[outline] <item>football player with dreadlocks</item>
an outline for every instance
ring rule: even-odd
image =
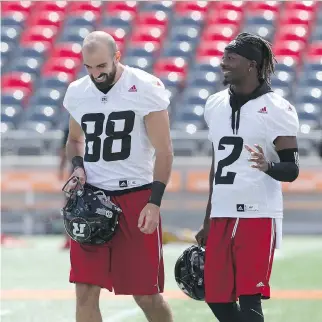
[[[204,280],[205,286],[205,300],[214,314],[220,322],[264,322],[261,300],[270,298],[270,288],[269,283],[275,248],[279,248],[281,243],[283,208],[281,182],[294,182],[299,173],[297,135],[299,125],[296,110],[288,101],[273,92],[270,86],[270,78],[274,70],[275,60],[270,43],[259,37],[248,33],[240,33],[225,49],[221,64],[225,85],[229,85],[229,88],[210,96],[206,103],[204,116],[209,128],[209,137],[213,147],[213,155],[210,176],[210,194],[203,227],[196,236],[198,243],[206,244]]]

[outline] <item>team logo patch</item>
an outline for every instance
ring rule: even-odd
[[[108,99],[108,97],[107,96],[103,96],[101,99],[102,103],[107,103]]]
[[[70,224],[70,229],[72,236],[70,237],[74,240],[79,241],[84,241],[90,238],[91,232],[90,227],[88,223],[84,218],[77,217],[73,219],[72,219],[69,224]]]
[[[137,89],[135,85],[134,85],[127,91],[132,92],[137,92]]]

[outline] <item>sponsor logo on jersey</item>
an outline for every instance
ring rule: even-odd
[[[236,206],[237,212],[257,212],[259,211],[259,207],[258,204],[237,204]]]
[[[137,89],[135,85],[134,85],[127,91],[130,92],[137,92]]]
[[[244,206],[244,204],[238,204],[236,205],[237,209],[237,212],[244,212],[245,211]]]
[[[265,107],[261,108],[258,112],[258,113],[267,114],[267,109],[268,108]]]
[[[119,187],[123,188],[128,187],[128,181],[126,180],[120,180],[119,183]]]

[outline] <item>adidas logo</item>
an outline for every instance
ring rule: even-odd
[[[267,114],[267,110],[266,107],[261,108],[258,112],[259,113]]]
[[[130,92],[137,92],[137,89],[135,85],[134,85],[127,91]]]
[[[259,282],[256,286],[257,287],[264,287],[265,285],[264,286],[263,282]]]

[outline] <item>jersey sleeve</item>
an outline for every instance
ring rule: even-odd
[[[277,137],[282,136],[297,136],[299,128],[299,122],[297,113],[295,108],[290,103],[286,102],[282,102],[280,106],[276,107],[271,111],[270,116],[270,120],[268,126],[268,139],[270,143],[273,143]]]
[[[77,112],[77,108],[79,100],[78,99],[76,93],[77,93],[77,89],[75,85],[76,84],[71,83],[68,87],[65,94],[64,98],[63,103],[64,108],[67,110],[71,117],[72,116],[78,123],[79,121],[79,116]]]
[[[141,111],[143,115],[143,116],[147,115],[152,112],[160,111],[165,110],[167,109],[170,103],[169,94],[164,85],[158,78],[154,77],[148,84],[146,84],[144,92],[142,102],[143,100],[143,105]]]

